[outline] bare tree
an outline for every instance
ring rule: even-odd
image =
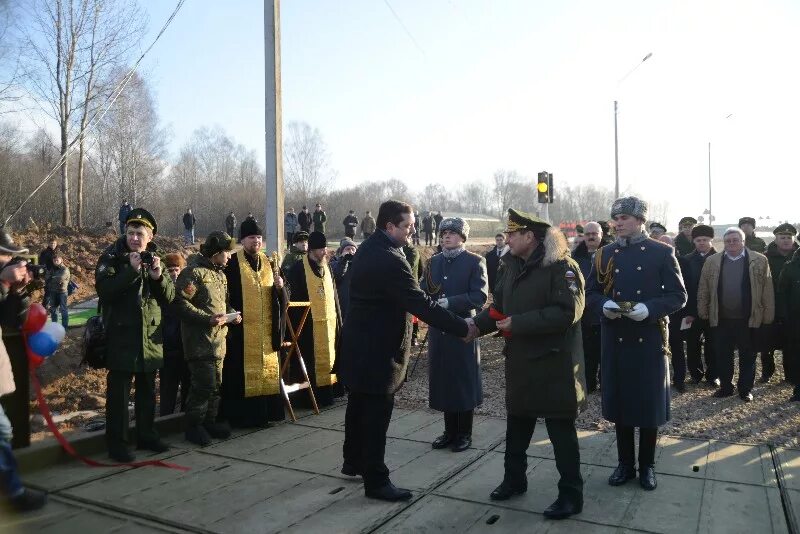
[[[465,185],[459,189],[457,196],[462,211],[472,214],[492,214],[491,197],[488,186],[484,183],[479,181],[475,181]]]
[[[11,37],[10,22],[15,16],[15,6],[9,0],[0,0],[0,106],[6,103],[18,101],[19,96],[17,92],[17,84],[20,74],[20,65],[18,57],[15,50],[15,39]],[[15,110],[8,110],[0,107],[0,115]]]
[[[58,122],[60,138],[60,156],[64,160],[61,169],[62,225],[72,225],[68,153],[74,142],[80,142],[78,162],[78,224],[84,213],[82,208],[84,139],[80,133],[86,126],[98,104],[107,77],[124,62],[127,55],[144,31],[141,13],[131,0],[33,0],[31,14],[32,23],[26,36],[25,43],[31,65],[29,80],[33,94],[48,105],[50,115]],[[76,126],[79,132],[76,137],[72,132]]]
[[[291,197],[314,200],[323,197],[328,191],[335,178],[335,173],[330,166],[330,160],[327,148],[320,132],[304,122],[290,122],[284,140],[284,183],[287,195]]]
[[[523,179],[516,170],[506,170],[500,169],[493,174],[493,190],[496,204],[499,216],[503,218],[507,209],[511,207],[512,201],[515,197],[516,192]]]

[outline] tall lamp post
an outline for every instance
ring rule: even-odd
[[[712,182],[711,149],[711,142],[709,139],[708,144],[708,207],[708,211],[709,225],[713,227],[713,223],[712,198]],[[730,119],[733,115],[732,113],[725,116],[723,120]]]
[[[619,169],[618,146],[618,126],[617,122],[618,108],[618,101],[614,100],[614,132],[615,154],[615,199],[619,197]],[[617,88],[621,85],[623,81],[631,75],[635,71],[646,61],[653,56],[652,52],[649,53],[618,81]]]

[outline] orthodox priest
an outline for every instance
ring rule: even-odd
[[[332,370],[334,366],[336,354],[336,341],[341,327],[341,315],[333,276],[326,259],[327,249],[327,238],[322,232],[313,232],[309,235],[307,255],[293,265],[286,275],[292,301],[307,301],[311,303],[311,309],[299,338],[299,346],[314,393],[319,406],[330,406],[335,398],[343,395],[343,390]],[[289,383],[295,383],[304,381],[297,358],[292,355],[289,371]],[[293,404],[307,406],[311,403],[307,392],[302,390],[293,394]],[[288,314],[293,325],[298,326],[303,312],[301,308],[291,308]]]
[[[231,307],[242,314],[242,324],[229,326],[226,342],[226,354],[223,367],[221,395],[222,399],[221,414],[233,427],[267,427],[270,421],[284,420],[283,400],[280,393],[280,295],[283,283],[275,264],[261,251],[263,232],[255,220],[247,219],[240,226],[239,238],[242,248],[231,258],[225,270]]]

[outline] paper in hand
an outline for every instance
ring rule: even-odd
[[[689,321],[687,317],[684,317],[681,322],[680,329],[681,331],[686,330],[690,328],[692,323]]]

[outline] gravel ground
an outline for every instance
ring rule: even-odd
[[[712,397],[714,390],[704,385],[687,384],[687,391],[682,394],[672,389],[672,419],[659,430],[665,434],[684,437],[714,439],[744,443],[770,443],[781,446],[800,447],[800,403],[788,403],[793,388],[783,380],[781,353],[776,351],[776,365],[778,369],[768,384],[762,384],[757,380],[753,392],[754,402],[743,403],[737,395],[723,399]],[[505,417],[505,382],[503,357],[500,352],[503,341],[498,338],[489,337],[481,339],[481,349],[484,401],[475,413],[486,415]],[[427,408],[428,389],[427,362],[425,351],[418,360],[419,347],[412,352],[411,367],[417,365],[413,375],[397,395],[397,404],[402,407]],[[578,428],[613,432],[613,424],[602,418],[600,391],[590,395],[587,409],[577,418]],[[756,376],[760,378],[760,362],[758,362]]]

